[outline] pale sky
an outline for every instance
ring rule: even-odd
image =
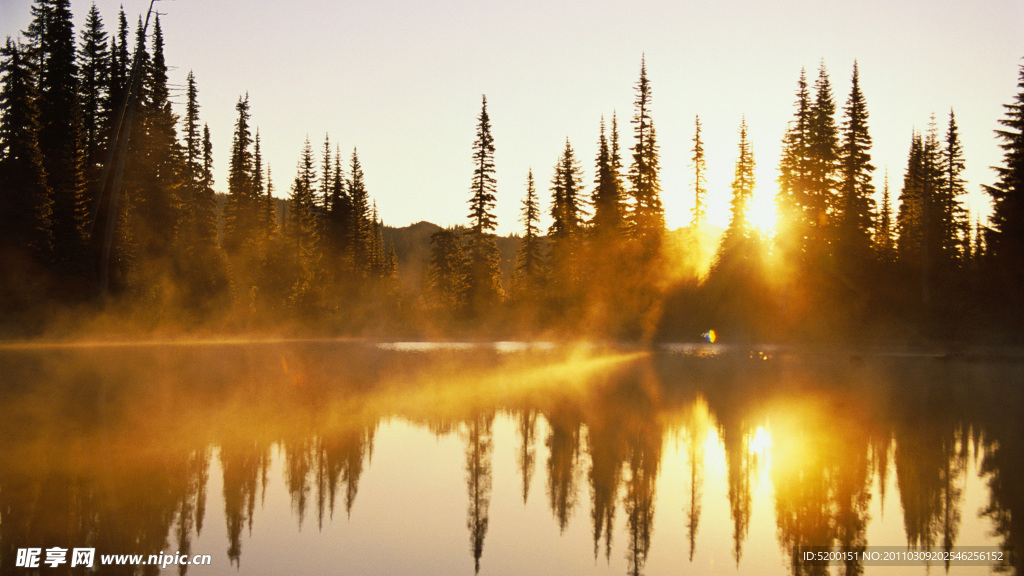
[[[357,146],[370,192],[387,224],[401,226],[424,220],[447,226],[467,222],[472,148],[481,96],[486,93],[496,147],[499,234],[520,232],[519,213],[528,168],[532,167],[547,209],[549,180],[567,136],[592,183],[600,119],[617,111],[624,147],[632,145],[631,116],[641,57],[645,53],[653,92],[652,112],[661,147],[663,199],[670,228],[687,224],[693,202],[690,161],[695,114],[701,116],[708,164],[712,222],[725,226],[741,119],[745,114],[757,164],[757,184],[765,206],[774,194],[781,139],[792,114],[798,75],[803,66],[812,84],[821,60],[827,65],[840,112],[849,93],[852,64],[857,59],[868,108],[878,189],[888,168],[894,203],[899,194],[912,129],[925,130],[933,112],[944,132],[950,108],[955,110],[964,145],[972,210],[989,210],[980,186],[995,179],[990,167],[1002,160],[993,132],[1014,94],[1024,51],[1024,0],[835,1],[821,0],[568,1],[403,0],[258,2],[250,0],[165,0],[158,2],[179,115],[183,110],[185,76],[192,69],[198,82],[201,120],[209,124],[214,144],[216,188],[224,192],[237,98],[247,92],[278,195],[286,196],[307,134],[319,156],[326,131],[346,159]],[[16,35],[28,25],[30,0],[0,0],[0,37]],[[149,0],[97,0],[108,33],[115,32],[118,6],[123,4],[133,31]],[[91,2],[72,0],[77,38]]]

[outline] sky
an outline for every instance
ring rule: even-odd
[[[445,226],[467,223],[473,144],[482,96],[486,95],[496,149],[498,233],[518,233],[527,172],[532,169],[547,210],[554,166],[568,137],[584,170],[586,182],[593,182],[600,121],[617,115],[624,148],[632,145],[633,100],[642,57],[652,86],[652,115],[659,139],[663,201],[670,228],[687,225],[693,204],[691,155],[695,116],[701,117],[707,160],[711,223],[726,226],[741,121],[745,116],[757,166],[754,221],[768,226],[783,135],[793,113],[797,83],[802,67],[812,84],[822,63],[826,66],[840,113],[848,95],[853,64],[857,60],[868,109],[876,187],[880,190],[887,169],[894,205],[900,191],[912,130],[926,130],[933,114],[944,135],[950,109],[955,111],[965,150],[968,203],[972,213],[988,214],[989,204],[980,187],[995,180],[991,168],[1003,159],[993,132],[1014,95],[1024,52],[1024,2],[1017,0],[834,1],[647,0],[643,2],[600,0],[406,0],[346,1],[162,0],[158,2],[178,114],[183,113],[185,76],[192,70],[198,84],[201,120],[209,125],[213,139],[216,189],[226,191],[228,159],[238,99],[247,93],[278,196],[287,196],[305,138],[309,138],[319,158],[326,133],[347,160],[356,147],[369,190],[386,225],[403,226],[424,220]],[[0,0],[0,37],[17,37],[30,22],[30,0]],[[148,10],[149,0],[96,0],[108,33],[116,30],[118,7],[122,4],[132,26]],[[71,0],[78,36],[91,2]]]

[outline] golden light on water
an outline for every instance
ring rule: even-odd
[[[772,445],[772,441],[771,434],[766,430],[764,426],[758,426],[754,432],[750,437],[748,447],[750,454],[756,454],[763,458],[768,452]]]

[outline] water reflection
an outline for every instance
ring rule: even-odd
[[[1022,399],[1024,365],[1004,359],[867,358],[631,351],[498,346],[406,348],[308,343],[304,344],[0,352],[0,574],[34,573],[13,565],[20,547],[95,547],[98,554],[213,553],[214,567],[193,567],[195,574],[226,573],[260,573],[270,559],[324,536],[326,550],[345,550],[339,561],[383,573],[401,573],[401,559],[421,554],[417,573],[521,573],[552,569],[542,546],[552,546],[562,573],[678,573],[687,562],[706,572],[826,574],[830,569],[791,562],[803,546],[839,545],[858,551],[871,544],[945,550],[964,545],[995,545],[1022,550]],[[436,437],[437,453],[415,454],[404,451],[419,436]],[[160,573],[159,567],[100,566],[95,574]],[[281,496],[292,520],[290,528],[270,519],[270,510]],[[287,537],[269,547],[255,544],[261,524]],[[852,561],[832,573],[865,574],[874,569]],[[993,569],[938,566],[953,573],[987,573]],[[462,450],[451,454],[439,443],[457,438]],[[396,422],[410,423],[412,436],[397,436]],[[35,573],[85,573],[65,566]],[[436,487],[462,485],[461,496]],[[441,542],[425,553],[418,541]],[[531,489],[543,490],[545,498],[530,500]],[[376,458],[375,448],[384,438],[387,450]],[[297,558],[317,567],[318,556]],[[166,568],[184,576],[187,565]],[[357,534],[374,534],[369,546]],[[925,566],[899,570],[924,574]]]

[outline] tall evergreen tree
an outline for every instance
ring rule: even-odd
[[[764,326],[766,313],[772,308],[762,266],[760,237],[748,221],[748,213],[755,186],[755,161],[748,135],[748,128],[744,117],[739,130],[738,153],[731,187],[730,222],[722,238],[715,262],[705,282],[705,290],[716,304],[711,310],[715,316],[713,320],[716,326],[737,338],[757,338]]]
[[[334,159],[334,168],[331,174],[332,178],[329,193],[330,195],[326,217],[326,239],[333,252],[341,258],[343,264],[350,268],[352,260],[349,225],[352,221],[353,204],[345,184],[345,178],[341,162],[340,151],[336,149]]]
[[[632,201],[627,214],[632,236],[646,245],[657,245],[664,230],[664,214],[660,195],[661,191],[659,171],[659,159],[656,133],[651,116],[651,86],[647,76],[645,59],[642,59],[640,77],[636,85],[635,111],[633,119],[635,142],[629,176],[631,187]]]
[[[695,202],[692,214],[691,226],[695,229],[700,228],[706,220],[707,208],[707,187],[705,151],[701,133],[702,128],[699,115],[695,119],[695,127],[693,154],[691,159],[694,177],[693,181]]]
[[[37,257],[50,258],[53,247],[51,228],[52,203],[38,140],[39,122],[38,97],[30,68],[24,53],[24,48],[8,39],[0,55],[0,72],[3,76],[0,86],[0,245],[7,247],[28,247]]]
[[[428,264],[427,291],[435,306],[450,312],[458,312],[464,309],[467,281],[466,261],[462,245],[462,236],[456,231],[449,228],[432,233],[430,240],[430,254]]]
[[[292,304],[308,309],[317,304],[316,294],[321,287],[320,276],[320,253],[319,240],[316,222],[316,170],[312,147],[307,136],[301,153],[289,200],[288,224],[286,234],[292,256],[298,265],[299,275],[292,287],[289,297]]]
[[[263,162],[260,134],[258,128],[254,134],[252,185],[254,199],[254,237],[263,243],[271,237],[271,228],[268,224],[265,217],[265,200],[267,190]]]
[[[88,213],[83,187],[81,134],[81,120],[77,89],[77,70],[72,17],[69,0],[36,0],[32,7],[33,19],[28,30],[32,51],[38,72],[37,83],[39,94],[40,128],[38,140],[53,200],[52,224],[55,258],[64,271],[82,271],[86,268],[85,253],[85,230]]]
[[[243,98],[239,98],[236,109],[238,116],[235,127],[231,151],[228,181],[228,195],[224,209],[224,245],[229,251],[239,249],[247,239],[252,238],[254,223],[254,214],[256,206],[255,195],[252,186],[253,179],[252,136],[249,125],[250,119],[248,94]]]
[[[203,129],[202,150],[202,168],[200,184],[197,190],[197,197],[195,201],[196,221],[196,235],[199,242],[208,245],[213,245],[217,240],[216,196],[213,186],[213,165],[212,144],[208,125],[204,125]]]
[[[134,231],[146,258],[164,256],[170,245],[179,216],[182,158],[176,132],[177,119],[171,104],[160,19],[158,15],[155,19],[152,40],[152,55],[146,62],[143,79],[143,97],[140,104],[139,129],[133,131],[132,140],[135,154],[133,191],[136,195],[137,222],[138,229]],[[139,49],[144,50],[144,43],[140,38]]]
[[[874,167],[871,163],[870,149],[872,141],[868,132],[866,103],[859,84],[858,65],[854,62],[851,92],[845,107],[845,116],[842,127],[842,140],[839,150],[840,180],[839,184],[838,229],[836,250],[842,259],[840,266],[846,274],[861,275],[872,258],[872,226],[874,219],[874,186],[872,182]]]
[[[954,113],[951,109],[945,140],[945,144],[941,151],[940,215],[943,234],[940,241],[939,248],[943,260],[947,266],[952,267],[965,260],[970,250],[970,225],[969,216],[961,200],[966,195],[965,180],[962,175],[965,168],[964,151]]]
[[[897,253],[898,259],[905,264],[910,263],[920,263],[923,228],[924,160],[924,145],[920,133],[915,130],[912,134],[902,189],[899,198],[899,206],[896,219]]]
[[[198,202],[203,184],[203,136],[199,121],[198,91],[193,73],[190,71],[186,79],[186,103],[184,119],[182,151],[184,155],[182,166],[182,214],[178,236],[186,246],[198,243]]]
[[[296,258],[302,261],[310,257],[312,253],[316,248],[316,225],[315,216],[316,194],[316,168],[311,146],[308,137],[305,142],[298,162],[297,173],[292,187],[289,203],[288,237],[293,247]]]
[[[915,131],[912,140],[897,219],[897,256],[906,269],[919,275],[921,280],[921,301],[927,305],[930,301],[936,272],[944,269],[940,248],[942,235],[941,168],[941,147],[936,126],[932,121],[926,137]]]
[[[347,186],[351,203],[350,220],[348,226],[349,245],[351,250],[355,269],[359,277],[364,278],[370,276],[372,265],[372,231],[371,211],[369,197],[365,184],[365,177],[358,156],[357,151],[354,147],[351,159],[349,175]]]
[[[260,203],[260,210],[261,222],[267,238],[273,237],[277,228],[277,211],[273,180],[269,162],[266,169],[266,193]]]
[[[480,236],[493,232],[496,228],[496,218],[494,214],[497,190],[495,176],[495,166],[494,159],[495,149],[487,107],[486,96],[483,95],[481,112],[478,118],[477,134],[473,146],[473,162],[474,168],[471,186],[470,211],[470,231],[474,234]]]
[[[88,14],[79,49],[79,100],[81,104],[82,142],[85,163],[83,176],[84,180],[86,203],[91,206],[107,151],[108,131],[108,122],[107,111],[110,86],[109,73],[111,55],[108,48],[108,40],[100,14],[94,3]]]
[[[334,180],[332,170],[334,165],[332,152],[330,144],[329,134],[325,133],[321,165],[321,184],[318,197],[318,204],[321,214],[326,214],[330,209],[330,203],[332,196],[332,189]]]
[[[596,164],[595,190],[592,197],[592,201],[594,208],[593,218],[591,223],[594,234],[599,237],[604,237],[611,233],[620,231],[622,227],[622,212],[621,181],[620,176],[616,169],[611,147],[606,135],[604,118],[602,117],[600,125],[600,131]]]
[[[499,266],[500,258],[494,235],[497,223],[494,211],[497,190],[496,186],[494,157],[495,149],[487,107],[486,95],[482,102],[473,149],[473,159],[474,169],[471,183],[470,214],[470,225],[466,232],[467,268],[466,301],[474,313],[482,313],[500,300],[502,292]]]
[[[834,219],[836,215],[837,191],[839,166],[839,140],[835,117],[836,108],[826,68],[822,62],[819,71],[819,76],[815,83],[815,97],[810,110],[808,193],[808,202],[816,221],[812,227],[812,236],[815,252],[820,255],[832,254],[832,242],[834,242]]]
[[[583,174],[570,143],[567,138],[565,147],[555,167],[555,172],[551,183],[552,201],[551,212],[552,222],[548,231],[550,246],[551,276],[557,290],[564,296],[567,291],[573,291],[582,281],[582,252],[586,209],[583,204],[582,189]]]
[[[517,255],[516,272],[518,292],[528,299],[537,297],[543,279],[544,271],[544,259],[539,228],[539,221],[540,213],[532,169],[528,173],[526,191],[521,213],[524,230]]]
[[[805,261],[812,230],[819,222],[818,215],[814,212],[810,197],[811,101],[807,83],[805,70],[801,69],[798,85],[794,117],[788,125],[783,140],[783,151],[779,167],[777,204],[782,225],[776,240],[785,258],[796,262]]]
[[[747,220],[747,212],[753,195],[755,163],[751,146],[748,137],[748,127],[744,118],[741,123],[739,134],[738,155],[735,167],[734,178],[731,186],[732,194],[730,205],[730,222],[724,234],[720,251],[720,260],[734,255],[733,253],[751,238],[752,230]]]
[[[1019,69],[1017,93],[1009,104],[1004,104],[1005,116],[998,121],[1001,127],[995,131],[1003,152],[1002,164],[995,167],[997,180],[994,184],[985,186],[985,190],[992,197],[993,211],[990,220],[991,231],[987,237],[986,252],[993,258],[996,265],[1006,271],[1002,282],[1005,293],[1013,295],[1014,301],[1019,301],[1019,295],[1024,292],[1024,274],[1020,270],[1024,257],[1024,64]]]
[[[587,215],[587,211],[582,194],[582,171],[570,142],[566,138],[566,145],[555,167],[551,190],[553,199],[551,210],[552,223],[549,229],[549,237],[554,241],[566,238],[581,238]]]
[[[626,193],[624,184],[622,180],[624,169],[622,158],[619,133],[617,122],[617,114],[613,112],[610,140],[610,158],[611,170],[614,182],[617,188],[617,194],[619,205],[620,228],[626,225],[625,219],[626,217],[625,211]]]
[[[875,228],[874,246],[879,260],[886,264],[895,261],[895,244],[893,238],[893,223],[888,171],[886,170],[884,180],[881,209],[879,210],[877,224]]]
[[[128,28],[125,14],[123,7],[119,10],[117,35],[111,35],[107,73],[108,84],[107,93],[107,98],[104,103],[104,118],[108,141],[112,139],[111,132],[115,130],[120,118],[119,114],[127,92],[131,63],[127,46]]]

